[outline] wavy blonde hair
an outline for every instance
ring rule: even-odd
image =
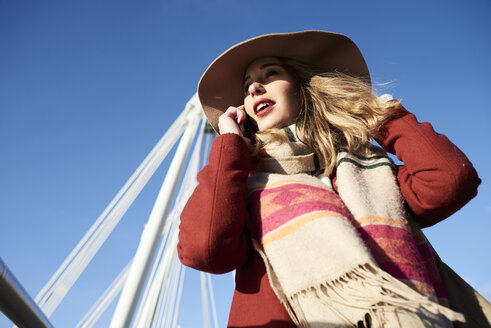
[[[336,164],[336,154],[339,149],[346,149],[351,153],[365,154],[372,143],[372,138],[378,136],[383,125],[393,114],[395,109],[400,105],[400,101],[385,102],[380,99],[368,82],[360,78],[340,73],[319,73],[318,69],[288,58],[279,58],[289,72],[299,82],[302,107],[300,113],[295,122],[300,133],[300,140],[310,146],[318,156],[320,162],[324,168],[323,175],[330,175]],[[256,132],[258,134],[271,134],[270,140],[280,139],[273,136],[278,135],[274,129]],[[255,137],[256,143],[252,153],[259,154],[263,144]]]

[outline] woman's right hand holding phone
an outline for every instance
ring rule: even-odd
[[[240,136],[248,143],[250,143],[250,140],[244,136],[242,131],[240,127],[245,122],[247,118],[245,110],[244,105],[236,107],[231,106],[219,117],[218,122],[219,133],[221,134],[232,133],[236,134]]]

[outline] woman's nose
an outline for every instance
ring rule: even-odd
[[[249,87],[249,89],[248,90],[251,95],[259,95],[264,93],[265,91],[265,90],[262,84],[258,82],[253,82]]]

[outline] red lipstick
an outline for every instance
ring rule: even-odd
[[[275,103],[275,102],[267,98],[261,98],[254,103],[253,107],[254,113],[258,116],[262,116],[269,112],[272,108]]]

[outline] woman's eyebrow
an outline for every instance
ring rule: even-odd
[[[283,67],[280,64],[276,63],[266,63],[262,65],[259,68],[259,70],[262,70],[268,67],[272,66],[276,66]],[[243,82],[244,84],[250,77],[250,75],[246,75],[248,76],[244,77]]]

